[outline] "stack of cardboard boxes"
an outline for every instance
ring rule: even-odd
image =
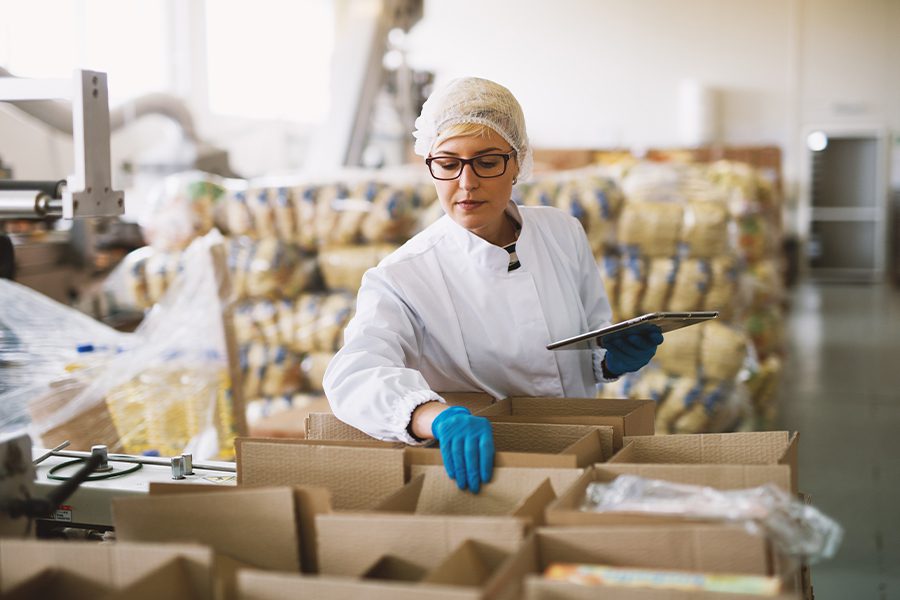
[[[60,577],[78,577],[116,599],[136,585],[181,586],[184,597],[265,600],[280,598],[369,599],[571,599],[586,598],[734,600],[753,597],[735,593],[585,585],[545,578],[544,571],[553,563],[599,564],[618,567],[777,578],[781,583],[780,599],[812,598],[808,580],[778,554],[768,540],[735,524],[638,515],[593,513],[580,510],[589,482],[611,480],[624,473],[728,489],[771,483],[795,493],[797,436],[782,432],[653,436],[653,401],[511,398],[483,404],[478,410],[494,423],[497,449],[494,477],[477,496],[460,490],[444,473],[438,449],[360,439],[361,434],[323,414],[309,415],[310,437],[330,433],[331,439],[298,440],[246,438],[237,440],[238,486],[225,487],[172,484],[152,485],[149,496],[116,500],[113,507],[117,542],[106,544],[9,541],[0,545],[0,592],[12,592],[17,586],[59,583]]]

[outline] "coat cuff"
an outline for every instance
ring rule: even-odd
[[[410,425],[412,414],[418,406],[428,402],[437,401],[445,404],[447,402],[443,398],[436,393],[430,390],[419,390],[405,394],[394,407],[394,411],[389,420],[389,427],[395,433],[398,440],[410,445],[422,445],[432,440],[418,440],[410,434],[408,429]]]
[[[610,377],[608,372],[603,368],[603,360],[606,354],[606,349],[596,349],[592,351],[592,360],[595,379],[598,383],[605,383],[617,381],[622,375]]]

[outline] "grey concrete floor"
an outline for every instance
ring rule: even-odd
[[[845,527],[845,537],[836,558],[813,566],[812,577],[816,600],[900,600],[900,289],[887,285],[806,283],[794,287],[786,332],[788,348],[786,364],[779,390],[779,427],[800,431],[799,477],[801,490],[810,495],[814,505],[840,522]]]

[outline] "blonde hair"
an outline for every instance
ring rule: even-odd
[[[478,123],[464,122],[460,123],[452,123],[446,129],[438,132],[432,145],[432,149],[447,140],[458,137],[487,137],[492,133],[496,133],[493,129],[486,125]]]

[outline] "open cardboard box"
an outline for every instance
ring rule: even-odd
[[[613,427],[613,438],[614,450],[622,449],[624,436],[641,436],[654,434],[655,411],[655,402],[650,400],[575,398],[511,397],[499,401],[480,410],[477,414],[496,422],[515,422],[557,424],[602,425]]]
[[[542,574],[549,564],[556,562],[730,574],[779,576],[771,558],[770,548],[765,539],[748,533],[739,526],[712,524],[562,528],[541,528],[524,543],[517,568],[518,576],[524,578],[527,599],[536,600],[577,600],[602,597],[632,600],[741,600],[752,597],[747,595],[703,592],[691,592],[599,586],[587,586],[543,579]],[[784,593],[779,600],[796,599],[789,593]]]
[[[327,600],[354,600],[361,597],[370,600],[418,600],[422,598],[439,598],[443,600],[495,600],[520,598],[521,578],[514,576],[515,551],[476,541],[467,540],[448,553],[442,548],[435,548],[437,553],[443,552],[444,556],[435,567],[430,568],[417,559],[404,559],[391,555],[381,556],[358,577],[323,575],[317,577],[295,576],[245,571],[238,576],[239,599],[244,600],[277,600],[290,597],[306,597]]]
[[[319,566],[322,574],[358,576],[382,556],[391,555],[403,560],[414,561],[430,569],[436,567],[440,559],[466,539],[473,539],[509,549],[518,544],[533,525],[542,523],[544,507],[579,477],[581,471],[576,469],[496,468],[491,482],[483,486],[478,496],[459,489],[447,476],[442,466],[412,466],[412,482],[368,512],[336,512],[316,515]]]
[[[335,440],[372,441],[376,439],[370,436],[364,432],[345,423],[329,412],[311,412],[306,418],[306,438],[312,440]],[[475,392],[440,392],[439,394],[450,406],[464,406],[474,413],[487,407],[495,402],[494,398],[487,394]]]
[[[332,505],[336,510],[353,510],[370,508],[405,484],[404,454],[405,444],[380,442],[305,440],[261,438],[238,438],[235,442],[237,458],[237,486],[248,487],[273,486],[310,486],[327,488],[330,492]]]
[[[15,591],[15,598],[135,598],[197,598],[208,599],[213,597],[212,570],[214,566],[213,552],[208,548],[196,545],[178,544],[140,544],[126,543],[102,544],[91,542],[0,539],[0,589],[3,598]],[[176,595],[187,592],[187,596]]]
[[[193,588],[187,576],[188,569],[183,558],[175,558],[136,581],[121,588],[101,584],[70,571],[51,568],[41,572],[0,596],[5,600],[156,600],[162,598],[169,600],[194,600],[200,597],[200,592]]]
[[[776,484],[787,491],[797,493],[797,466],[799,434],[785,431],[766,431],[717,434],[689,434],[646,437],[647,436],[625,437],[625,447],[598,468],[617,474],[627,473],[644,477],[724,489],[736,489],[754,487],[768,483]]]
[[[169,542],[191,541],[207,545],[219,555],[243,565],[270,570],[315,572],[317,568],[314,515],[331,510],[328,491],[321,488],[241,488],[194,485],[161,484],[152,486],[147,497],[115,499],[113,503],[114,524],[118,541]]]
[[[494,422],[492,426],[496,453],[494,463],[495,467],[570,468],[583,468],[612,456],[613,432],[610,426],[562,425],[535,423],[510,423]],[[406,465],[442,465],[443,461],[438,447],[406,447]]]

